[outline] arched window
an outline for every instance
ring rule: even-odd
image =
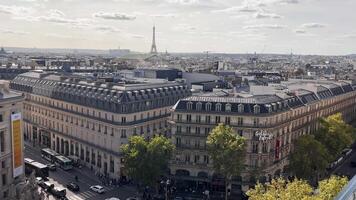
[[[244,111],[244,105],[243,104],[239,104],[238,107],[238,111],[239,113],[243,113]]]
[[[259,114],[260,112],[260,106],[258,105],[254,105],[254,112],[255,114]]]
[[[221,110],[222,104],[221,103],[217,103],[215,106],[215,111],[220,112]]]
[[[229,103],[225,105],[225,111],[227,112],[231,112],[231,103],[230,105]]]
[[[193,104],[192,102],[188,102],[187,105],[187,110],[192,110]]]
[[[202,108],[202,104],[203,103],[199,102],[197,103],[196,104],[196,110],[200,111]]]
[[[206,102],[205,109],[207,111],[211,111],[212,104],[209,102],[207,104]]]

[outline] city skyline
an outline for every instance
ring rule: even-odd
[[[356,19],[356,15],[352,14],[352,8],[356,7],[356,2],[351,0],[338,1],[332,0],[262,0],[258,1],[244,0],[235,1],[229,0],[220,1],[214,0],[109,0],[105,1],[63,0],[59,1],[47,0],[16,0],[9,2],[4,0],[0,0],[0,45],[15,47],[101,49],[126,48],[142,52],[149,52],[152,40],[152,26],[156,25],[156,39],[157,49],[161,52],[199,52],[208,51],[226,53],[286,53],[336,55],[351,54],[356,52],[356,27],[351,23]]]

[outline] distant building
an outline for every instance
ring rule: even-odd
[[[87,166],[102,174],[114,179],[126,178],[122,169],[123,163],[120,147],[128,142],[128,138],[134,135],[141,135],[148,139],[156,135],[170,135],[167,119],[170,115],[170,108],[180,99],[190,95],[189,90],[185,84],[163,80],[157,80],[153,82],[142,82],[136,80],[113,82],[107,76],[102,79],[92,80],[87,79],[88,75],[86,77],[45,72],[29,72],[17,76],[10,84],[11,89],[25,93],[26,99],[24,106],[24,134],[26,139],[43,147],[48,147],[64,155],[75,155]]]
[[[124,56],[130,54],[130,49],[110,49],[109,51],[109,55],[115,57],[119,57]]]
[[[158,79],[165,79],[169,81],[173,81],[176,79],[181,79],[182,77],[182,71],[176,69],[162,68],[154,68],[156,69],[148,68],[141,68],[135,70],[135,77],[147,78]]]
[[[8,83],[0,80],[0,164],[1,162],[0,171],[0,198],[5,200],[9,198],[10,192],[10,188],[20,182],[23,176],[24,172],[23,152],[22,121],[22,110],[24,97],[20,94],[10,91],[8,87]]]

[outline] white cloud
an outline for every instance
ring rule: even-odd
[[[136,18],[136,16],[130,15],[123,13],[118,13],[102,12],[96,12],[98,13],[94,13],[93,16],[97,18],[107,19],[114,20],[135,20]]]
[[[192,25],[184,24],[178,24],[176,25],[171,29],[175,31],[180,31],[189,32],[191,33],[196,31],[197,30],[196,27],[190,26]]]
[[[249,25],[242,27],[245,29],[282,29],[286,27],[287,26],[275,24],[259,24],[257,25]]]
[[[211,12],[216,13],[228,13],[239,12],[250,13],[254,13],[258,11],[259,10],[255,7],[243,6],[233,6],[235,7],[231,7],[219,10],[214,10]]]
[[[0,33],[5,34],[10,34],[21,35],[25,35],[30,34],[29,32],[21,31],[12,30],[8,29],[0,29]]]
[[[306,34],[307,32],[306,31],[301,29],[297,29],[296,31],[295,29],[295,33],[300,34]]]
[[[18,15],[22,15],[26,14],[34,12],[33,11],[33,9],[29,7],[25,7],[12,5],[10,6],[4,5],[0,5],[0,14],[2,13],[4,14],[8,14],[17,16]]]
[[[110,26],[103,25],[99,25],[97,26],[93,26],[92,29],[93,29],[100,32],[109,33],[118,33],[122,31],[114,27]]]
[[[151,17],[158,18],[174,18],[178,17],[178,14],[170,13],[166,13],[168,14],[156,14],[150,15]]]
[[[282,18],[282,16],[274,13],[256,12],[258,13],[255,13],[254,17],[258,19],[270,18],[271,19],[278,19]]]
[[[304,23],[306,24],[302,24],[301,27],[306,28],[322,28],[326,27],[326,24],[316,23]]]
[[[51,9],[47,12],[49,15],[62,17],[66,15],[61,11],[56,9]]]

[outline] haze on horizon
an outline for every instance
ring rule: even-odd
[[[156,24],[156,42],[158,51],[181,52],[201,52],[206,51],[232,53],[282,53],[309,54],[338,55],[356,53],[356,15],[354,11],[356,0],[10,0],[0,0],[0,46],[50,48],[97,49],[127,48],[134,51],[149,52],[152,38],[152,26]]]

